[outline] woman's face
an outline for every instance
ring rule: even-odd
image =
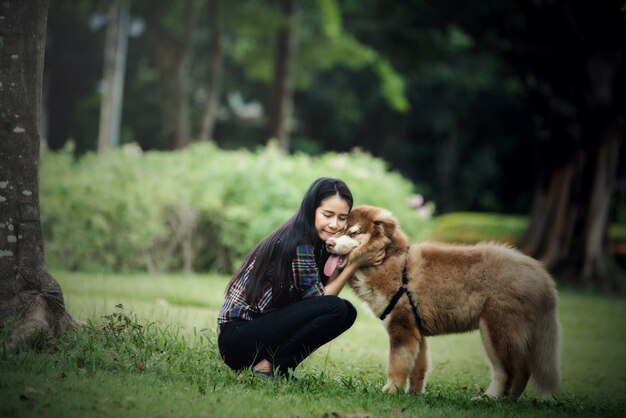
[[[346,224],[350,208],[348,202],[342,198],[338,193],[323,200],[320,205],[316,210],[315,215],[315,228],[319,238],[324,241],[325,241],[336,233],[344,228]]]

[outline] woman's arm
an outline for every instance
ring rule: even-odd
[[[381,264],[384,260],[385,254],[385,250],[383,249],[373,256],[350,263],[337,273],[337,271],[332,275],[324,289],[324,295],[338,295],[351,277],[358,269],[364,266]]]
[[[324,288],[324,295],[338,295],[341,291],[347,282],[349,280],[359,267],[354,264],[349,264],[337,274],[333,274],[329,281]]]

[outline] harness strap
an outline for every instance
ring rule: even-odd
[[[386,308],[382,314],[381,313],[380,319],[383,320],[389,315],[403,294],[404,293],[406,292],[406,288],[402,286],[399,289],[394,295]]]
[[[418,328],[421,332],[424,329],[422,320],[419,314],[416,303],[407,288],[408,282],[407,270],[405,265],[403,269],[402,276],[402,285],[394,295],[382,314],[381,313],[380,319],[383,320],[390,314],[403,294],[406,294],[409,300],[413,315]]]

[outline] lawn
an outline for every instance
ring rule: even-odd
[[[562,289],[559,311],[564,337],[562,355],[563,388],[557,403],[540,403],[532,383],[517,403],[506,400],[474,402],[469,399],[482,392],[489,382],[489,371],[477,332],[431,338],[432,369],[426,395],[386,395],[379,392],[385,380],[387,340],[379,321],[348,291],[344,295],[353,301],[359,310],[359,316],[354,326],[338,339],[318,350],[297,369],[295,381],[260,381],[240,378],[220,362],[215,345],[215,319],[222,299],[227,277],[211,275],[93,275],[58,271],[53,273],[64,290],[67,308],[74,317],[86,323],[86,331],[57,344],[42,340],[43,350],[38,353],[26,350],[11,354],[2,351],[0,361],[0,417],[50,416],[55,417],[312,417],[521,416],[622,416],[626,414],[626,326],[626,298]]]

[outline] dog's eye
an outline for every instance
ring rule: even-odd
[[[352,238],[356,237],[358,235],[358,231],[353,231],[349,233],[349,236]]]

